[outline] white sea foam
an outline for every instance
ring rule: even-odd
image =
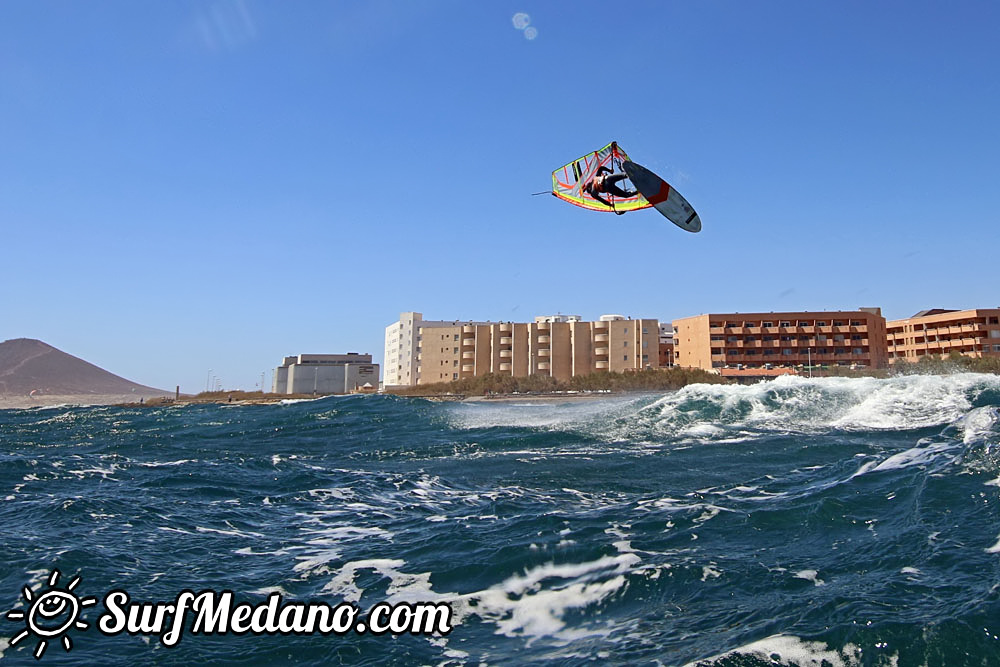
[[[973,409],[962,419],[963,439],[964,444],[969,445],[982,441],[990,435],[995,434],[1000,423],[1000,411],[995,407],[990,406]]]
[[[198,462],[197,460],[185,459],[163,462],[156,461],[150,462],[136,462],[133,464],[143,467],[149,467],[153,468],[162,467],[175,466]]]
[[[266,536],[258,532],[246,531],[241,531],[234,528],[228,530],[196,526],[196,531],[202,533],[210,533],[219,534],[227,536],[240,537],[250,537],[263,538]]]
[[[733,650],[708,658],[689,663],[686,667],[695,667],[695,665],[714,664],[736,656],[752,656],[770,665],[795,665],[799,667],[849,667],[860,664],[861,652],[857,646],[848,644],[841,650],[832,649],[823,642],[809,642],[794,636],[784,635],[773,635],[764,639],[750,643]]]
[[[755,437],[758,432],[817,432],[831,429],[860,430],[896,430],[950,424],[965,417],[966,436],[973,439],[994,428],[998,413],[994,407],[971,410],[970,397],[985,388],[1000,388],[1000,378],[985,374],[966,373],[944,376],[902,376],[885,379],[871,378],[810,378],[785,376],[751,385],[689,385],[637,409],[634,416],[597,422],[593,433],[609,439],[636,440],[669,438],[707,442],[738,442]]]
[[[633,572],[640,559],[634,553],[620,553],[584,563],[543,564],[534,567],[483,590],[462,594],[434,592],[430,583],[430,573],[410,573],[403,571],[406,563],[400,559],[369,559],[348,562],[341,566],[337,574],[324,586],[322,591],[350,602],[359,602],[365,591],[355,584],[358,573],[365,570],[373,571],[390,580],[383,598],[389,602],[449,602],[454,611],[453,623],[460,623],[466,616],[475,616],[496,625],[498,634],[513,637],[528,637],[529,643],[543,636],[566,642],[585,636],[610,634],[611,626],[567,629],[563,617],[570,610],[584,608],[598,603],[627,586],[626,574]]]
[[[641,399],[609,397],[576,402],[512,403],[482,401],[448,404],[448,417],[453,427],[461,429],[474,429],[498,427],[554,428],[592,430],[596,425],[614,416],[638,412]]]
[[[957,445],[948,443],[938,443],[920,447],[911,448],[891,456],[873,468],[876,471],[892,470],[927,464],[946,453],[956,449]]]
[[[795,573],[793,577],[798,578],[813,582],[815,586],[821,586],[826,585],[824,581],[818,578],[818,571],[810,569],[806,569]]]

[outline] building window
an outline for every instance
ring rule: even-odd
[[[778,326],[785,327],[789,327],[791,326],[791,322],[789,321],[780,321]]]
[[[762,326],[765,327],[773,327],[773,322],[765,321]]]
[[[624,355],[624,361],[628,361],[628,355]]]
[[[792,355],[793,351],[790,349],[782,349],[781,351],[782,355],[787,356],[788,356]]]

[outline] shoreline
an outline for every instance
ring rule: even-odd
[[[314,396],[310,395],[274,395],[250,397],[237,396],[235,391],[231,401],[228,396],[203,398],[190,396],[178,398],[163,396],[141,396],[137,398],[120,394],[52,395],[28,397],[0,396],[0,410],[9,409],[22,410],[67,407],[93,407],[102,406],[135,408],[176,407],[192,405],[272,405],[287,401],[301,401],[318,400],[332,396],[348,396],[356,394]],[[528,402],[532,403],[571,402],[582,402],[614,397],[630,396],[661,392],[646,390],[631,391],[595,391],[475,395],[439,395],[407,396],[395,394],[370,394],[408,398],[419,398],[436,402],[497,403]]]

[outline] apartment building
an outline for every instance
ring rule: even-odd
[[[386,327],[385,336],[383,385],[388,386],[405,386],[417,384],[419,378],[416,361],[420,344],[420,329],[428,331],[438,328],[453,328],[461,324],[457,321],[432,321],[424,320],[420,312],[403,312],[398,321]],[[484,324],[468,322],[469,325]]]
[[[373,363],[371,354],[346,353],[348,354],[304,354],[284,357],[282,364],[276,368],[273,377],[272,392],[280,394],[312,394],[316,395],[345,394],[362,389],[377,388],[379,379],[379,365]]]
[[[672,367],[674,364],[674,331],[671,323],[660,322],[659,326],[658,365],[662,368]]]
[[[712,313],[674,320],[675,364],[684,367],[719,370],[723,374],[731,370],[787,368],[810,365],[834,365],[881,368],[887,365],[886,323],[879,308],[864,308],[854,311],[739,313]]]
[[[892,320],[887,323],[888,352],[890,360],[915,362],[928,355],[940,355],[947,356],[953,352],[972,357],[1000,356],[1000,308],[959,310],[933,309],[922,311],[907,319]]]
[[[578,316],[541,316],[529,323],[452,323],[446,326],[417,327],[415,352],[410,384],[424,384],[451,381],[493,373],[524,377],[530,375],[547,375],[564,382],[574,376],[603,371],[620,372],[658,366],[659,324],[655,319],[631,319],[618,315],[603,316],[599,321],[585,322]]]

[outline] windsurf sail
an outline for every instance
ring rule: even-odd
[[[639,192],[632,197],[625,198],[606,195],[613,207],[609,208],[583,190],[583,186],[596,175],[599,168],[603,166],[614,172],[622,172],[624,163],[629,160],[628,155],[613,141],[601,149],[588,154],[557,169],[552,174],[552,194],[561,199],[577,206],[591,210],[624,212],[648,208],[652,206]]]

